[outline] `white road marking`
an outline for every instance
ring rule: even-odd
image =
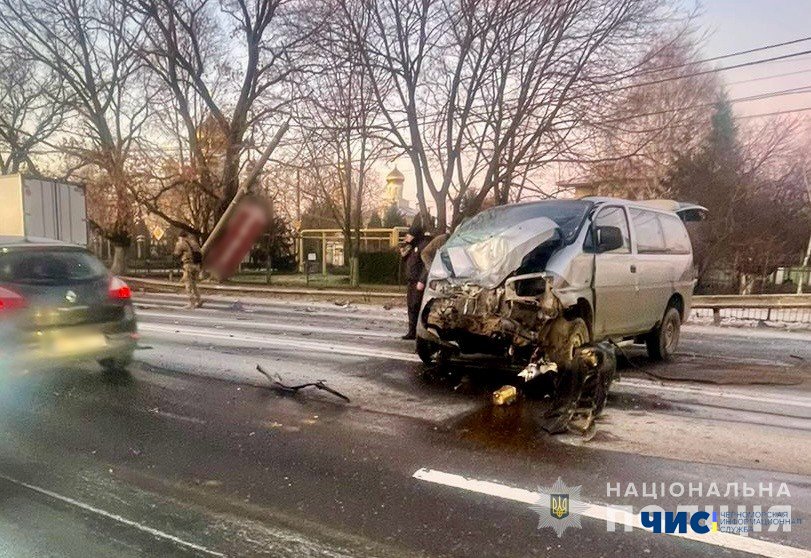
[[[698,386],[661,384],[657,382],[635,379],[623,379],[615,386],[619,387],[626,386],[638,389],[694,395],[698,397],[713,397],[756,402],[774,405],[781,407],[788,405],[811,409],[811,400],[782,394],[778,397],[770,397],[766,395],[752,395],[744,393],[710,388],[705,386]]]
[[[523,503],[529,505],[548,500],[548,495],[497,483],[469,478],[459,475],[426,468],[422,468],[413,473],[413,478],[437,484]],[[751,537],[746,537],[724,532],[717,531],[704,534],[692,533],[674,533],[666,535],[690,540],[724,548],[772,558],[811,558],[811,551]],[[642,525],[638,515],[630,515],[612,507],[584,502],[588,507],[581,515],[606,522],[611,521],[617,524],[647,531]]]
[[[14,484],[67,504],[134,528],[143,532],[174,543],[180,546],[213,556],[224,557],[225,555],[200,545],[185,540],[173,535],[128,519],[118,515],[74,499],[34,485],[30,484],[2,474],[0,474],[0,478]]]
[[[175,326],[161,325],[149,323],[140,323],[138,329],[142,332],[168,333],[197,338],[204,338],[236,342],[246,342],[258,345],[285,348],[293,348],[300,352],[308,350],[318,352],[395,360],[407,362],[422,362],[416,355],[399,352],[348,345],[339,343],[310,341],[302,339],[288,339],[277,337],[262,337],[240,333],[229,333],[203,328],[192,328],[180,325]]]
[[[160,410],[160,409],[156,407],[151,409],[147,409],[146,412],[173,419],[192,423],[204,425],[208,423],[205,420],[199,419],[195,417],[191,417]]]
[[[394,332],[384,332],[368,330],[324,327],[320,326],[298,325],[286,323],[273,323],[254,320],[245,320],[223,319],[218,317],[215,322],[219,325],[241,327],[249,326],[254,328],[281,331],[311,332],[384,338],[395,338]],[[179,316],[178,314],[149,311],[138,311],[139,316],[158,318],[177,319],[181,317],[185,321],[203,321],[210,324],[212,316],[201,315],[191,316],[187,315]]]

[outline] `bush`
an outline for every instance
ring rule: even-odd
[[[401,284],[401,280],[400,265],[401,259],[398,253],[394,251],[386,251],[382,252],[363,252],[359,254],[359,279],[361,283],[370,284]]]

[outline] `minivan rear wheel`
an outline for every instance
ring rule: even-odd
[[[646,344],[648,355],[652,360],[661,361],[667,361],[671,359],[677,348],[680,334],[681,318],[678,309],[670,305],[664,315],[661,323],[650,332],[646,337]]]

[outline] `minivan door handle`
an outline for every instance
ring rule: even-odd
[[[637,270],[636,265],[631,265],[630,268],[630,272],[632,273],[636,273]]]

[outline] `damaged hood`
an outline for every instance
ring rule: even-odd
[[[432,279],[457,279],[486,288],[494,288],[500,284],[511,274],[520,268],[526,256],[541,245],[561,238],[559,226],[551,219],[544,216],[525,220],[503,229],[489,231],[483,235],[469,234],[461,230],[452,236],[434,260],[430,275]]]

